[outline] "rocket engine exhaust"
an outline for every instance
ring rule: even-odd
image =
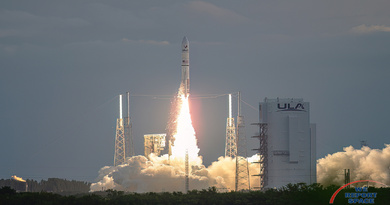
[[[171,106],[170,118],[167,127],[167,132],[169,139],[169,154],[158,156],[152,154],[147,157],[141,156],[135,156],[127,158],[124,164],[117,166],[107,166],[100,169],[97,181],[91,185],[91,191],[99,191],[103,189],[113,189],[134,192],[151,192],[174,191],[185,191],[195,189],[199,190],[214,186],[222,190],[231,190],[234,186],[234,173],[235,161],[229,157],[221,157],[215,162],[207,168],[203,165],[197,144],[196,134],[192,124],[189,103],[190,84],[189,75],[189,44],[188,39],[184,36],[181,47],[182,60],[181,64],[182,72],[180,88],[173,100]],[[249,167],[253,173],[259,169],[259,164],[251,164]],[[255,184],[255,181],[250,182]],[[251,161],[258,161],[258,159]]]

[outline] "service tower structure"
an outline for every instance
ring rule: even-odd
[[[181,67],[182,71],[181,82],[181,89],[185,97],[188,97],[189,95],[190,86],[189,69],[189,42],[187,38],[185,37],[184,36],[182,43],[182,58]]]
[[[301,183],[311,184],[316,183],[316,125],[310,123],[310,106],[309,102],[304,102],[302,98],[297,98],[269,99],[265,98],[265,100],[259,104],[259,117],[260,123],[254,123],[260,127],[259,136],[254,136],[260,139],[260,146],[259,150],[260,158],[260,172],[258,176],[260,176],[260,189],[275,188],[279,188],[290,183],[294,184]]]
[[[144,135],[144,149],[145,157],[149,158],[149,156],[152,152],[153,153],[157,156],[160,156],[162,150],[164,150],[166,142],[166,135],[165,133],[163,134],[150,134]]]

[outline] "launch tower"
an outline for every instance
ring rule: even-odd
[[[117,120],[116,128],[115,147],[114,162],[114,166],[120,165],[124,163],[126,159],[126,158],[134,156],[134,150],[132,132],[132,125],[130,115],[130,96],[129,92],[126,92],[127,98],[127,115],[128,116],[123,119],[122,114],[122,95],[119,95],[119,117]]]
[[[236,131],[234,119],[232,116],[232,96],[233,95],[229,94],[229,114],[227,119],[226,132],[226,140],[225,153],[225,157],[228,157],[235,158],[237,153],[236,135]]]
[[[123,164],[125,161],[125,144],[124,125],[122,115],[122,95],[119,95],[119,112],[120,114],[118,120],[117,118],[116,129],[115,147],[114,162],[114,166],[117,166]]]

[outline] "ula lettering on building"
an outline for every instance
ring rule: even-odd
[[[282,111],[304,111],[304,107],[302,103],[299,103],[295,105],[296,106],[289,104],[291,103],[285,103],[281,105],[279,102],[277,105],[278,109],[280,109]]]

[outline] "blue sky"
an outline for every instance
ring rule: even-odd
[[[310,103],[312,123],[317,123],[317,159],[338,151],[347,146],[360,147],[360,141],[365,139],[371,148],[383,148],[385,143],[389,143],[388,121],[390,100],[388,92],[390,85],[390,15],[388,11],[390,2],[357,0],[337,1],[196,1],[37,1],[1,1],[0,6],[0,106],[0,178],[9,178],[14,174],[23,178],[44,179],[51,177],[93,181],[101,167],[113,164],[115,123],[118,116],[118,95],[130,91],[132,95],[131,104],[136,154],[143,154],[143,134],[164,133],[169,111],[169,100],[142,96],[173,95],[178,89],[181,75],[180,58],[180,46],[183,36],[187,36],[190,42],[191,107],[200,150],[206,166],[224,154],[225,126],[227,114],[227,96],[207,99],[195,99],[196,95],[221,94],[242,91],[242,100],[255,107],[265,98],[288,97],[302,98]],[[243,104],[243,112],[246,121],[248,150],[257,147],[257,140],[249,138],[258,130],[248,124],[259,121],[257,110]]]

